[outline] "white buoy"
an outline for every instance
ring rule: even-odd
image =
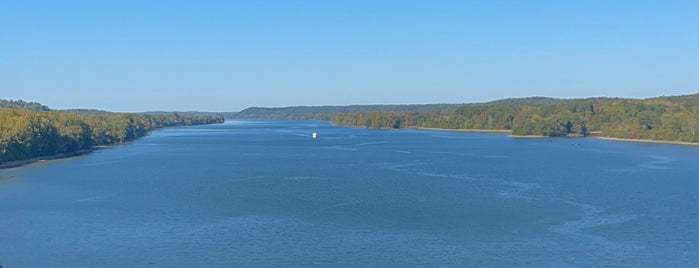
[[[315,139],[317,138],[317,133],[315,132],[312,133],[312,138]]]

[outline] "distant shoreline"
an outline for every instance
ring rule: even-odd
[[[450,129],[434,128],[414,127],[410,127],[406,129],[410,129],[427,130],[446,131],[465,132],[469,132],[490,133],[511,133],[511,130],[501,130],[481,129]]]
[[[88,149],[54,155],[37,157],[28,159],[4,162],[0,164],[0,169],[8,169],[15,168],[37,163],[45,162],[45,161],[62,159],[79,156],[90,153],[109,146],[95,146]],[[651,140],[647,139],[631,139],[596,136],[587,136],[591,138],[613,141],[643,143],[666,144],[693,146],[699,146],[699,143],[690,142],[674,141]],[[433,128],[411,127],[405,129],[408,129],[442,131],[463,132],[488,133],[493,133],[504,134],[511,133],[511,130],[500,130],[478,129],[451,129]],[[541,135],[511,135],[507,135],[512,138],[539,139],[544,139],[548,138],[552,139],[558,137],[549,137]]]
[[[28,159],[19,160],[11,161],[0,163],[0,169],[7,169],[20,167],[32,164],[39,163],[51,160],[55,160],[67,158],[74,157],[90,153],[97,150],[106,147],[104,146],[95,146],[88,149],[80,150],[72,152],[46,156],[36,157]]]
[[[680,145],[699,146],[699,143],[692,142],[674,141],[653,140],[645,139],[637,139],[615,138],[611,137],[593,136],[589,136],[589,137],[598,139],[614,141],[628,142],[645,143],[667,144]]]
[[[541,135],[510,135],[508,136],[512,138],[535,139],[549,139],[554,138],[556,137],[552,137]]]
[[[619,138],[598,136],[594,135],[586,136],[591,138],[614,141],[629,142],[646,143],[665,144],[682,145],[695,146],[699,146],[699,142],[668,141],[659,140],[639,139],[633,139]],[[502,134],[511,133],[511,130],[500,130],[478,129],[452,129],[430,128],[410,127],[409,129],[427,130],[444,131],[468,132],[489,133],[498,133]],[[566,137],[551,137],[540,135],[514,135],[510,134],[509,137],[513,138],[536,139],[547,139],[564,138]]]
[[[410,129],[426,130],[443,131],[466,132],[485,133],[509,134],[508,136],[512,138],[540,139],[551,138],[551,137],[540,135],[513,135],[511,130],[501,129],[503,130],[489,129],[449,129],[433,128],[413,127],[412,127],[406,129]]]

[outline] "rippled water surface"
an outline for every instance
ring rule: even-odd
[[[165,129],[129,144],[104,149],[82,156],[0,171],[0,264],[6,267],[151,267],[326,266],[496,266],[505,267],[646,266],[681,267],[699,264],[699,147],[629,143],[587,139],[512,139],[505,135],[418,130],[383,131],[340,127],[318,121],[229,121],[225,124]],[[311,132],[318,132],[318,140],[311,139]]]

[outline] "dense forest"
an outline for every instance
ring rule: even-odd
[[[236,113],[222,113],[227,118],[262,119],[274,119],[305,120],[312,119],[319,120],[331,120],[334,114],[338,114],[375,111],[394,112],[402,112],[407,113],[411,112],[444,111],[450,111],[456,109],[463,104],[422,104],[420,105],[359,105],[337,106],[300,106],[276,108],[271,108],[251,107]]]
[[[642,99],[597,98],[579,99],[554,99],[537,97],[533,98],[509,99],[479,104],[468,104],[451,111],[427,112],[362,112],[337,114],[331,120],[337,125],[358,126],[376,128],[404,128],[408,127],[458,129],[511,130],[513,135],[570,136],[586,136],[591,134],[605,137],[670,141],[699,142],[699,94],[691,95]]]
[[[222,123],[225,119],[220,115],[181,115],[176,113],[155,115],[143,114],[96,112],[83,113],[67,111],[51,111],[45,106],[38,104],[19,101],[3,101],[3,107],[10,107],[14,109],[0,108],[0,163],[10,161],[75,152],[92,148],[93,146],[106,145],[131,141],[145,135],[151,130],[164,127],[203,124]],[[6,103],[21,104],[11,106]]]

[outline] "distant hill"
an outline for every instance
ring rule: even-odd
[[[483,103],[477,103],[473,105],[485,105],[508,106],[515,106],[528,105],[532,106],[541,105],[552,105],[581,102],[582,101],[591,101],[600,103],[614,101],[623,100],[623,98],[597,97],[588,98],[580,99],[563,99],[544,97],[537,96],[535,97],[513,98],[501,99]]]
[[[193,111],[146,111],[148,112],[143,112],[139,114],[154,115],[170,115],[174,113],[176,113],[180,115],[191,115],[196,116],[213,115],[217,115],[222,113],[209,112]]]
[[[107,111],[92,109],[75,109],[55,110],[51,109],[47,106],[37,102],[28,102],[21,100],[8,100],[0,99],[0,108],[9,109],[18,109],[34,111],[54,111],[70,113],[80,115],[101,115],[113,113]]]
[[[62,112],[77,114],[78,115],[101,115],[110,114],[114,112],[103,111],[105,110],[89,109],[67,109],[63,110],[58,110]]]
[[[20,109],[36,111],[48,111],[50,110],[48,106],[40,104],[41,103],[35,102],[26,102],[22,100],[8,100],[0,99],[0,108],[11,109]]]
[[[407,113],[411,112],[444,111],[450,111],[462,106],[464,104],[411,104],[409,105],[360,105],[338,106],[299,106],[276,108],[253,107],[245,109],[240,112],[234,113],[221,113],[227,118],[267,119],[319,119],[330,120],[333,115],[346,113],[375,111],[390,112],[403,112]]]
[[[536,96],[538,97],[513,98],[509,98],[491,101],[490,102],[480,103],[478,104],[495,105],[533,105],[548,104],[552,104],[565,100],[553,98],[543,97]]]
[[[576,102],[583,99],[560,99],[544,97],[528,97],[524,98],[510,98],[480,103],[452,104],[419,104],[397,105],[359,105],[337,106],[297,106],[273,108],[259,107],[253,107],[245,109],[239,112],[234,112],[222,113],[225,118],[234,119],[280,119],[303,120],[311,119],[326,120],[331,120],[334,115],[341,114],[367,112],[386,112],[409,113],[436,112],[442,112],[455,111],[464,107],[479,106],[510,106],[533,105],[547,105],[558,104],[568,102]],[[586,99],[602,102],[606,101],[619,100],[618,98],[607,98],[602,97]]]
[[[20,109],[34,111],[53,111],[70,113],[78,115],[98,115],[115,114],[115,112],[95,109],[66,109],[56,110],[52,109],[47,106],[37,102],[28,102],[21,100],[10,100],[0,99],[0,109]],[[174,113],[185,116],[213,116],[218,115],[221,113],[194,111],[149,111],[145,112],[137,113],[134,114],[151,115],[159,115],[168,116]]]

